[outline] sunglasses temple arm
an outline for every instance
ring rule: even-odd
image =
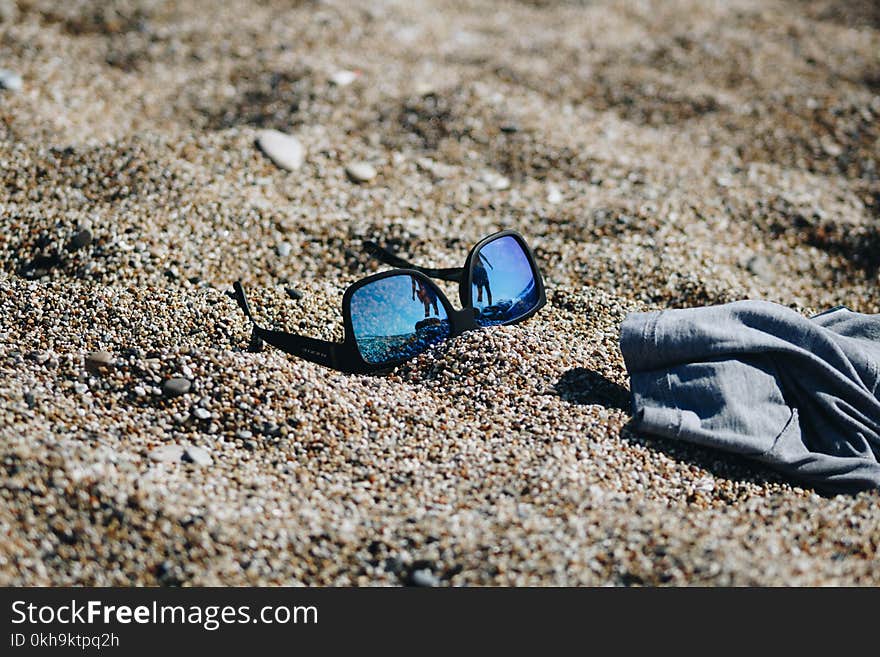
[[[281,331],[265,329],[257,324],[252,313],[243,288],[240,282],[236,281],[233,285],[238,303],[241,308],[253,325],[253,336],[287,353],[321,365],[335,367],[337,360],[337,344],[335,343]]]
[[[463,268],[427,268],[416,265],[399,257],[370,240],[363,243],[364,249],[368,254],[382,262],[393,267],[411,269],[418,271],[431,278],[453,282],[460,282],[463,272]]]

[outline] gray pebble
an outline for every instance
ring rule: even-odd
[[[92,233],[86,228],[75,233],[68,244],[68,250],[74,251],[82,248],[90,244],[92,240]]]
[[[167,397],[176,397],[187,393],[191,388],[191,381],[182,377],[176,377],[169,379],[163,384],[162,391]]]
[[[291,252],[292,248],[291,244],[287,242],[281,242],[277,245],[276,249],[279,256],[285,258],[289,256]]]
[[[193,415],[197,418],[201,420],[205,420],[211,418],[211,412],[201,407],[196,407],[193,411]]]
[[[184,449],[183,460],[191,462],[198,465],[205,466],[211,465],[213,461],[208,451],[202,448],[195,446],[188,446]]]

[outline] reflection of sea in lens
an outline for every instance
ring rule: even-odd
[[[450,329],[445,307],[439,301],[435,288],[423,279],[406,274],[399,274],[374,281],[357,289],[352,296],[350,308],[354,334],[359,352],[366,362],[373,364],[382,364],[400,361],[416,356],[432,345],[448,337]]]
[[[477,323],[482,326],[496,325],[513,321],[529,312],[537,305],[539,296],[530,262],[520,242],[512,236],[504,236],[488,243],[479,250],[475,257],[472,276],[472,303],[479,312]]]

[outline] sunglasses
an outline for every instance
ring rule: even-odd
[[[533,316],[546,302],[543,281],[533,255],[522,236],[508,229],[486,237],[472,248],[463,267],[439,269],[425,268],[410,263],[372,242],[364,242],[364,250],[383,263],[399,268],[360,279],[345,290],[342,302],[345,340],[340,343],[264,328],[255,321],[241,283],[234,282],[236,300],[253,325],[252,346],[258,348],[265,342],[289,354],[347,373],[368,373],[388,370],[417,356],[432,346],[469,330],[490,326],[514,324]],[[461,310],[456,310],[431,278],[458,283]]]

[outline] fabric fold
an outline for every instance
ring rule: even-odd
[[[631,381],[635,427],[639,430],[756,458],[796,480],[837,491],[880,488],[880,315],[866,315],[839,308],[809,319],[789,308],[765,301],[743,301],[716,306],[629,314],[621,326],[620,345]]]

